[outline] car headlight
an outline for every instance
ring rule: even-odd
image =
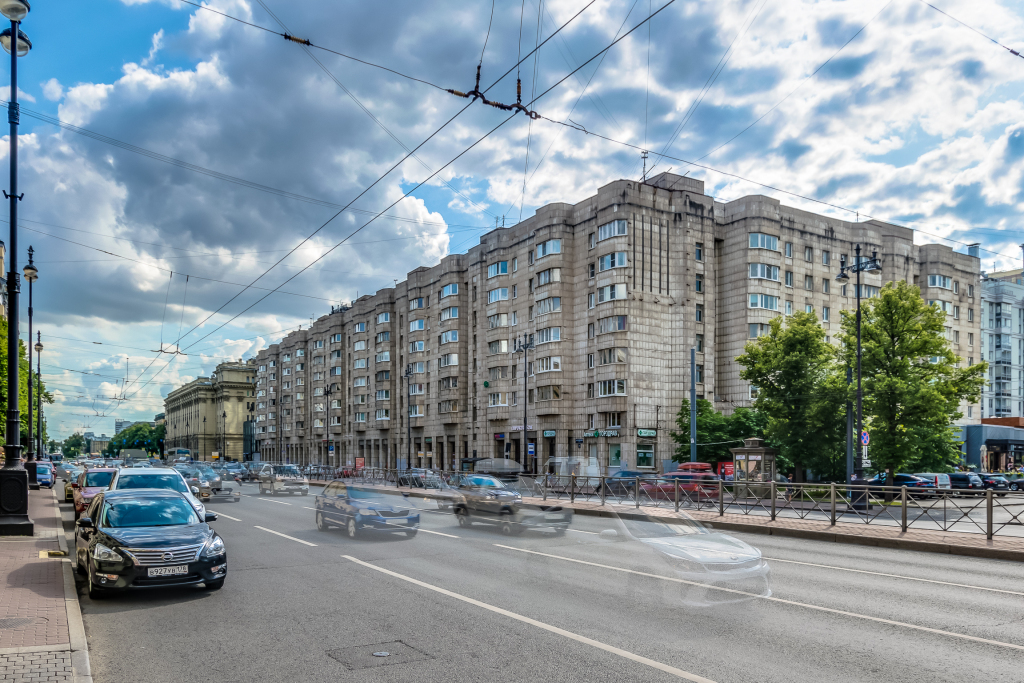
[[[218,536],[214,536],[207,544],[202,554],[203,557],[215,557],[225,553],[225,544],[222,538]]]
[[[97,543],[92,552],[92,557],[97,560],[102,561],[107,561],[118,562],[123,561],[122,556],[113,550],[101,544]]]
[[[377,512],[372,509],[362,508],[358,510],[358,514],[365,516],[377,516]]]

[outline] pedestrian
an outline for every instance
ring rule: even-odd
[[[789,474],[787,477],[786,496],[787,503],[791,501],[793,497],[795,492],[795,488],[793,485],[793,475]]]

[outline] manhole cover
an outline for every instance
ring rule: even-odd
[[[32,618],[6,618],[4,619],[0,619],[0,629],[16,629],[30,624],[35,620]]]
[[[327,655],[342,664],[349,670],[366,669],[429,660],[430,656],[400,641],[389,642],[350,647],[328,651]]]

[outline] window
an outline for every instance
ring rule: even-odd
[[[813,276],[807,275],[805,278],[804,286],[807,291],[813,291]]]
[[[258,369],[259,372],[265,372],[266,370],[266,365],[260,365]]]
[[[513,272],[517,272],[518,268],[517,258],[513,258],[512,261],[512,268]]]
[[[969,283],[968,288],[968,296],[972,298],[974,297],[974,285]]]
[[[696,243],[695,248],[695,261],[703,261],[704,251],[704,247],[703,243]]]
[[[292,369],[290,368],[284,368],[283,372],[283,376],[290,376],[291,374]]]
[[[958,344],[959,344],[960,340],[960,334],[959,330],[954,330],[953,333],[953,341]]]
[[[489,343],[488,348],[490,354],[508,353],[508,340],[497,340]]]
[[[390,420],[390,409],[377,409],[376,412],[376,416],[375,416],[377,420]]]
[[[458,341],[458,330],[452,330],[443,332],[440,336],[440,344],[445,344]]]
[[[508,397],[507,393],[501,392],[489,393],[488,404],[489,407],[502,406],[508,406]]]
[[[409,331],[411,332],[425,329],[425,319],[417,319],[415,320],[411,320],[409,326]]]
[[[331,343],[341,343],[342,341],[342,335],[339,333],[331,336],[330,339]]]
[[[822,321],[828,323],[826,322],[830,322],[830,308],[826,306],[822,306]]]
[[[807,304],[805,307],[805,312],[808,313],[812,313],[813,315],[814,309],[813,305]]]
[[[425,349],[425,341],[415,341],[409,343],[409,353],[414,353],[423,352]]]
[[[488,369],[488,376],[491,381],[508,378],[509,372],[508,366],[496,366]]]
[[[497,288],[489,291],[488,294],[488,303],[492,303],[503,300],[508,300],[508,288]]]
[[[623,424],[623,412],[610,412],[608,413],[604,413],[604,424],[605,428],[621,428]]]
[[[880,292],[880,288],[878,287],[867,285],[861,285],[861,287],[859,295],[864,298],[875,298],[879,296]],[[855,294],[857,293],[857,286],[854,284]]]
[[[596,271],[596,264],[592,263],[588,264],[588,277],[591,279],[595,277]]]
[[[703,322],[704,312],[704,306],[701,304],[697,304],[695,307],[695,322]]]
[[[809,262],[813,261],[813,247],[805,247],[804,252],[804,257],[805,261]]]
[[[444,354],[440,356],[438,363],[439,368],[458,365],[458,354],[451,353],[453,354]]]
[[[749,308],[759,308],[773,311],[778,310],[778,297],[769,295],[759,294],[751,294],[749,298]]]
[[[440,295],[439,298],[441,299],[458,294],[458,283],[453,283],[444,286],[440,291]]]
[[[695,290],[698,294],[703,292],[703,275],[696,275],[695,280]]]
[[[295,353],[296,357],[304,357],[305,353],[305,349],[297,349]]]
[[[269,363],[269,367],[272,368],[276,367],[276,361],[272,360]]]
[[[594,308],[596,304],[596,297],[595,293],[588,293],[588,308]]]
[[[537,280],[537,287],[551,283],[549,282],[558,282],[561,280],[560,275],[560,268],[551,268],[538,273]]]
[[[354,332],[358,333],[366,331],[366,322],[361,322],[359,323],[355,323],[354,328]]]
[[[376,343],[381,343],[385,342],[390,341],[390,331],[386,332],[382,332],[377,334],[375,338]]]
[[[424,406],[420,405],[410,405],[408,415],[410,418],[415,417],[420,417],[424,416]]]
[[[342,373],[342,369],[339,365],[338,367],[332,367],[329,374],[333,376],[340,376]],[[363,363],[362,367],[366,367],[366,363],[365,359],[361,362]]]
[[[844,284],[842,285],[841,286],[841,295],[844,297],[848,296],[847,291],[847,286],[848,285]]]
[[[768,334],[770,330],[770,325],[762,323],[753,323],[749,325],[749,338],[754,339]]]
[[[451,319],[457,319],[459,316],[459,311],[458,307],[449,307],[441,310],[439,318],[441,322]]]
[[[627,352],[626,348],[618,347],[603,349],[598,351],[598,361],[599,365],[603,365],[621,363],[627,363]]]
[[[410,300],[409,310],[413,310],[420,309],[424,308],[424,301],[423,297],[418,297],[420,298],[415,298]]]
[[[304,370],[304,364],[302,363],[297,363],[295,367],[296,372],[300,372]]]
[[[560,356],[552,356],[538,359],[531,364],[534,365],[535,372],[539,373],[555,371],[561,371],[561,367]]]
[[[363,387],[367,386],[368,377],[358,377],[354,379],[353,386],[356,387]]]
[[[551,312],[560,311],[560,297],[549,297],[538,301],[537,302],[535,308],[535,315],[543,315]]]
[[[749,266],[749,277],[755,279],[765,279],[775,281],[779,281],[779,267],[767,264],[751,263]],[[791,273],[787,273],[787,279],[791,279]]]
[[[458,404],[458,400],[448,400],[446,401],[441,401],[438,405],[438,409],[439,413],[450,413],[459,411]]]
[[[534,261],[534,253],[531,249],[528,253],[528,261],[529,265],[533,265]]]
[[[626,252],[616,252],[599,257],[598,263],[598,269],[602,272],[610,269],[627,266],[627,256]]]
[[[968,309],[968,320],[969,322],[973,322],[974,318],[974,310],[972,309]]]
[[[627,220],[617,220],[601,226],[598,229],[598,242],[612,237],[626,235],[627,233]]]
[[[701,353],[704,352],[704,334],[696,334],[696,351]]]
[[[589,370],[595,367],[595,358],[593,353],[589,353],[591,354],[587,354],[587,366]]]
[[[490,278],[500,275],[508,274],[508,261],[499,261],[488,266],[487,277]]]
[[[792,258],[793,254],[793,243],[787,242],[785,245],[785,257]]]
[[[595,396],[594,388],[594,384],[591,383],[587,385],[587,398],[592,400]]]
[[[785,271],[785,285],[788,287],[793,287],[793,283],[794,277],[792,271]]]
[[[928,306],[934,305],[948,315],[952,313],[952,304],[949,302],[938,300],[928,300]]]
[[[334,359],[339,359],[343,357],[343,353],[342,350],[335,350],[331,352],[331,358]]]
[[[759,248],[777,251],[778,239],[777,237],[761,233],[749,233],[749,248]]]
[[[704,366],[700,364],[695,365],[695,382],[703,384],[704,380]]]
[[[952,289],[952,278],[935,274],[930,274],[928,277],[928,287],[937,287],[947,289]]]
[[[356,404],[365,404],[367,396],[366,394],[358,394],[353,396],[353,402]]]
[[[627,294],[625,284],[616,284],[598,288],[598,303],[615,300],[625,299]]]
[[[421,395],[425,393],[425,384],[421,383],[410,383],[409,386],[409,391],[408,389],[410,395]]]
[[[588,338],[593,338],[595,335],[595,326],[593,323],[589,323],[591,324],[588,324]]]
[[[589,233],[588,238],[588,243],[589,249],[595,248],[596,244],[596,233]]]
[[[355,359],[353,367],[355,369],[361,369],[367,367],[367,359],[363,358],[361,359]]]
[[[973,346],[974,342],[974,334],[972,333],[968,333],[968,345]]]
[[[621,331],[626,330],[627,324],[627,316],[614,316],[603,318],[598,320],[598,334],[602,334],[610,332]]]
[[[538,401],[559,400],[561,399],[561,385],[550,385],[548,386],[541,386],[536,389],[536,398]]]
[[[561,253],[561,239],[551,239],[536,246],[536,257],[539,259],[548,255]]]
[[[426,363],[422,361],[411,363],[408,365],[411,367],[414,374],[423,374],[425,371]]]
[[[289,362],[291,361],[291,357],[290,354],[285,354],[282,360],[284,361],[282,362]]]
[[[499,327],[505,327],[509,325],[508,314],[503,313],[494,315],[488,317],[488,321],[489,329],[493,329]]]
[[[830,265],[831,253],[827,250],[822,250],[822,264],[826,266]]]
[[[549,327],[537,331],[536,336],[536,344],[559,341],[560,339],[560,327]]]
[[[383,400],[390,400],[390,389],[382,389],[381,390],[377,390],[376,395],[376,400],[380,401]]]
[[[385,351],[377,354],[376,353],[375,360],[376,363],[385,362],[390,362],[390,351]]]
[[[953,315],[954,319],[959,319],[960,317],[960,307],[958,306],[954,306],[953,309]]]
[[[353,415],[355,415],[355,422],[359,423],[360,422],[367,422],[367,412],[357,412]]]
[[[790,316],[788,315],[793,315],[793,302],[788,300],[785,303],[785,315]]]
[[[517,298],[518,294],[518,285],[513,285],[512,290],[512,298]]]
[[[822,285],[822,292],[827,294],[830,293],[830,280],[827,278],[823,278]]]
[[[626,380],[622,379],[615,379],[611,380],[605,380],[598,382],[598,393],[599,397],[603,397],[621,395],[626,395]]]
[[[377,315],[376,320],[377,324],[381,324],[385,323],[390,322],[390,312],[384,312]]]

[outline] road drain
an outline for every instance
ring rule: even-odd
[[[428,660],[432,658],[425,653],[400,641],[392,641],[351,647],[328,651],[327,655],[340,663],[349,670],[359,670]]]

